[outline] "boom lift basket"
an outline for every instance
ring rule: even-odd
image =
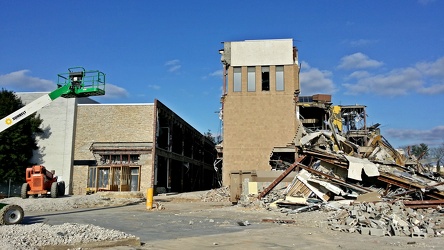
[[[105,94],[105,73],[95,70],[88,71],[81,67],[72,67],[74,68],[69,68],[67,73],[58,74],[58,79],[57,84],[60,89],[65,86],[69,86],[69,91],[61,95],[62,97],[69,98],[80,97],[99,96]]]

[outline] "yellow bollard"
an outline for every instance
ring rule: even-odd
[[[147,191],[146,204],[146,208],[149,210],[151,210],[153,205],[153,188],[148,188]]]

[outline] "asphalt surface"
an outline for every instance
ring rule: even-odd
[[[78,209],[61,212],[25,212],[23,224],[42,223],[53,225],[69,223],[91,224],[109,229],[119,230],[139,237],[143,246],[125,245],[113,245],[113,247],[99,248],[94,249],[130,250],[141,249],[205,249],[214,248],[231,250],[236,249],[244,250],[249,249],[345,249],[377,250],[394,249],[442,249],[444,238],[413,239],[409,237],[380,237],[365,235],[344,233],[316,226],[320,218],[317,218],[317,213],[305,213],[295,216],[295,224],[285,224],[267,223],[261,222],[270,214],[259,211],[250,211],[219,203],[193,202],[174,202],[164,201],[165,210],[147,210],[145,204],[89,209]],[[50,249],[60,249],[58,245]]]
[[[192,237],[240,232],[246,229],[260,229],[273,226],[269,224],[261,224],[258,218],[243,214],[237,215],[229,211],[221,212],[217,209],[222,204],[200,203],[164,203],[166,210],[147,210],[145,204],[130,205],[126,206],[86,209],[76,209],[71,211],[57,212],[27,212],[22,224],[44,223],[54,225],[68,223],[91,224],[109,229],[113,229],[125,232],[139,237],[142,243],[151,242],[159,240],[167,240]]]

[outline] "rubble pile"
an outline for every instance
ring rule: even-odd
[[[333,202],[341,200],[353,204],[338,211],[330,221],[331,228],[335,230],[382,236],[387,235],[393,236],[405,235],[415,237],[440,236],[444,233],[441,224],[440,213],[435,209],[444,206],[444,179],[441,175],[422,165],[417,157],[411,154],[409,147],[406,152],[393,148],[390,144],[380,133],[379,124],[368,127],[365,123],[365,106],[331,106],[331,103],[314,103],[309,104],[305,103],[300,104],[306,111],[294,137],[295,159],[294,163],[287,162],[285,171],[272,183],[259,194],[258,198],[264,202],[269,209],[277,209],[286,213],[296,213],[321,209],[339,209]],[[294,170],[297,174],[284,193],[284,197],[277,200],[272,192],[273,188]],[[311,109],[319,111],[320,107],[324,112],[307,112]],[[280,155],[272,155],[277,160]]]
[[[236,205],[240,207],[253,208],[262,208],[266,207],[266,203],[262,201],[257,199],[258,198],[253,195],[246,195],[242,194]]]
[[[379,133],[376,126],[368,129],[365,125],[362,129],[349,130],[345,132],[337,127],[330,121],[332,130],[322,130],[314,131],[307,129],[300,125],[299,132],[294,141],[295,152],[298,157],[270,186],[262,191],[258,198],[265,198],[276,185],[292,171],[298,172],[290,186],[286,189],[284,203],[298,205],[309,205],[306,199],[317,198],[324,202],[340,199],[358,199],[372,193],[378,193],[379,197],[364,198],[359,201],[383,201],[408,200],[414,202],[416,207],[435,207],[439,205],[444,205],[444,180],[439,173],[433,173],[426,168],[413,156],[403,154],[399,151],[394,149]]]
[[[441,236],[444,234],[444,219],[439,211],[433,208],[421,209],[413,209],[405,206],[401,200],[391,204],[386,202],[368,203],[356,203],[345,207],[334,212],[333,216],[328,219],[328,225],[331,229],[344,232],[354,233],[358,233],[366,235],[383,236],[409,236],[415,238],[421,238]]]
[[[261,200],[264,204],[268,206],[271,204],[272,204],[277,201],[285,199],[285,189],[281,189],[279,190],[273,190],[269,192],[267,196],[262,198]]]
[[[229,202],[230,200],[230,195],[229,188],[227,187],[220,187],[222,188],[214,189],[210,190],[201,195],[201,201],[206,202]]]
[[[141,241],[136,236],[112,229],[106,229],[101,227],[88,224],[65,223],[60,225],[50,225],[42,223],[34,223],[36,224],[24,225],[16,225],[0,226],[0,249],[24,249],[28,250],[33,249],[74,249],[75,246],[95,242],[113,242],[128,240]],[[82,248],[75,248],[76,249],[84,249]]]

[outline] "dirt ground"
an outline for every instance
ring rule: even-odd
[[[135,236],[140,240],[129,245],[121,244],[100,244],[93,248],[80,245],[69,249],[110,249],[114,250],[155,249],[207,249],[211,248],[224,249],[368,249],[444,249],[444,237],[417,238],[407,237],[382,237],[334,231],[327,227],[328,212],[316,211],[294,214],[287,214],[276,211],[270,211],[257,207],[250,207],[234,206],[229,202],[203,202],[199,193],[185,193],[185,194],[166,196],[155,196],[154,205],[164,208],[148,210],[144,201],[134,204],[122,205],[97,203],[93,208],[77,208],[69,210],[51,212],[38,210],[31,212],[25,212],[24,224],[31,224],[37,222],[53,225],[69,223],[91,224],[105,228],[118,230]],[[60,246],[54,246],[41,249],[68,249]],[[37,198],[34,202],[42,201]]]
[[[237,222],[241,230],[228,233],[220,233],[181,237],[176,236],[170,239],[157,240],[153,239],[146,241],[142,239],[142,247],[129,247],[129,249],[206,249],[210,248],[225,249],[354,249],[443,249],[444,243],[444,237],[427,238],[395,237],[382,237],[335,231],[327,228],[326,220],[328,216],[327,212],[315,211],[289,215],[257,208],[249,208],[234,206],[226,202],[217,202],[207,203],[194,200],[160,197],[155,198],[166,208],[162,210],[154,210],[149,213],[169,213],[177,215],[185,215],[196,223],[211,218],[225,219],[226,225],[223,224],[219,227],[228,227]]]
[[[418,248],[427,249],[443,249],[444,243],[444,238],[428,238],[424,239],[405,237],[381,237],[334,231],[327,228],[324,222],[327,217],[325,213],[317,211],[310,212],[289,216],[282,214],[266,211],[235,207],[236,208],[224,207],[216,209],[208,209],[198,203],[192,203],[182,202],[181,207],[186,207],[190,210],[197,209],[190,214],[198,213],[204,217],[214,215],[215,212],[229,220],[244,218],[249,220],[252,225],[242,226],[246,229],[239,232],[210,235],[191,237],[177,238],[168,240],[146,242],[142,249],[204,249],[208,248],[229,249],[346,249],[414,249]],[[263,222],[263,219],[279,220],[293,222],[292,224]],[[265,226],[260,228],[258,225]],[[167,205],[173,205],[173,202]]]

